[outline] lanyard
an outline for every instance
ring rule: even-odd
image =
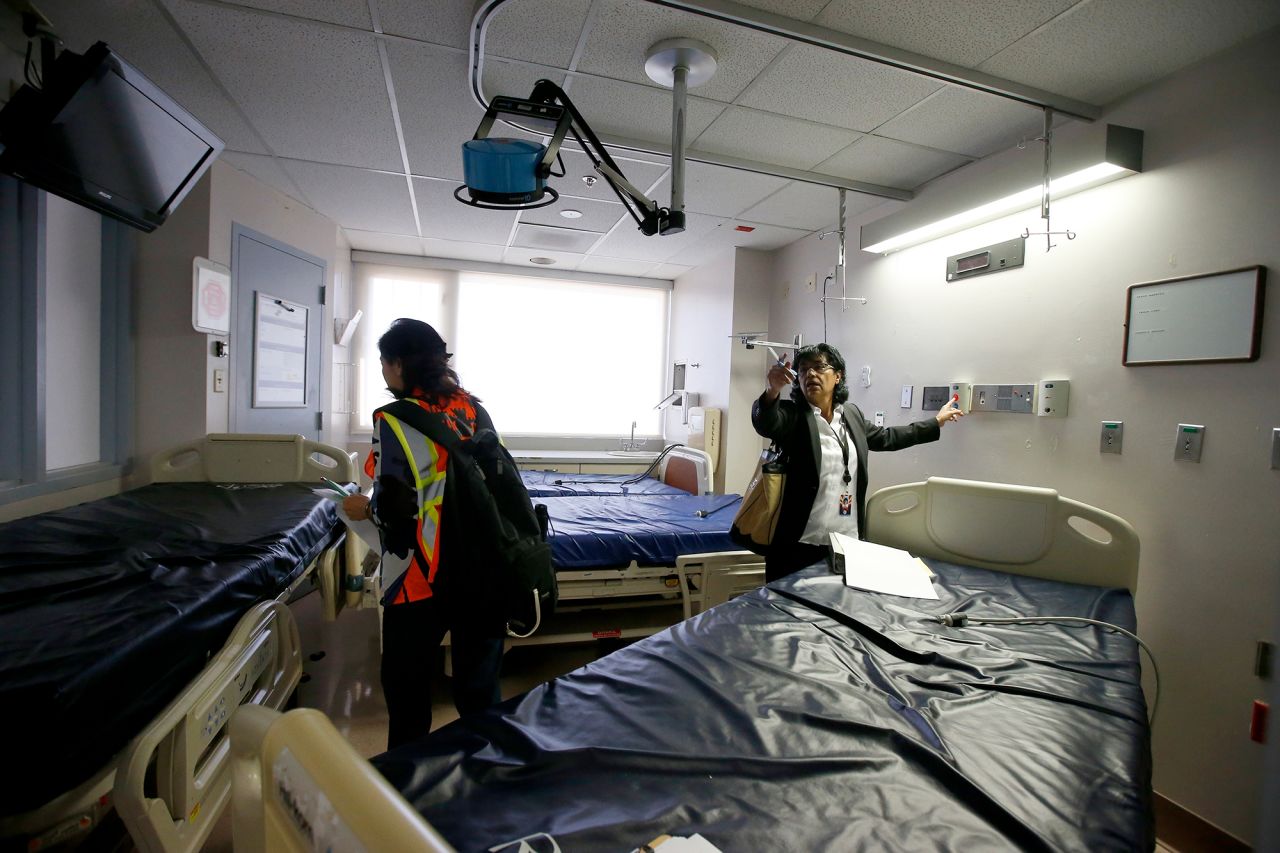
[[[844,467],[843,478],[843,482],[847,487],[852,479],[849,469],[849,440],[843,416],[842,416],[840,428],[835,430],[837,441],[840,446],[842,454]]]

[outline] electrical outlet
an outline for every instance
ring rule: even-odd
[[[1100,453],[1122,454],[1123,430],[1123,422],[1117,421],[1103,421],[1100,437]]]
[[[912,404],[913,386],[909,385],[904,385],[902,388],[900,406],[902,408],[910,409]]]
[[[876,411],[874,414],[874,425],[878,427],[883,427],[885,422],[885,412],[881,411]]]
[[[1204,425],[1179,424],[1175,438],[1174,455],[1175,461],[1200,462],[1205,429]]]
[[[869,366],[863,366],[859,372],[860,381],[863,387],[870,387],[872,380],[871,376],[872,372],[872,368]]]
[[[213,391],[216,393],[225,393],[226,369],[215,369],[213,375]]]
[[[806,290],[811,293],[816,292],[816,274],[810,274],[806,280]]]

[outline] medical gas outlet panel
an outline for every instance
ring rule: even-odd
[[[983,413],[1034,414],[1041,417],[1060,418],[1067,415],[1070,384],[1068,380],[1044,380],[1033,384],[976,384],[954,382],[947,386],[925,386],[922,395],[922,410],[935,411],[954,399],[964,413]]]

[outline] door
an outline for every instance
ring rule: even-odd
[[[238,433],[298,434],[318,441],[322,426],[321,365],[324,288],[326,262],[239,225],[233,225],[232,268],[236,305],[232,355],[234,375],[234,404],[231,414],[231,428]]]

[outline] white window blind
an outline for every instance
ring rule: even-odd
[[[411,317],[430,323],[441,333],[455,357],[451,363],[466,389],[480,398],[503,434],[572,436],[629,436],[634,421],[636,436],[660,435],[659,413],[653,408],[664,396],[668,293],[665,289],[552,279],[474,273],[369,267],[357,272],[356,304],[365,311],[356,357],[358,424],[369,428],[373,410],[391,399],[380,374],[377,341],[396,317]]]

